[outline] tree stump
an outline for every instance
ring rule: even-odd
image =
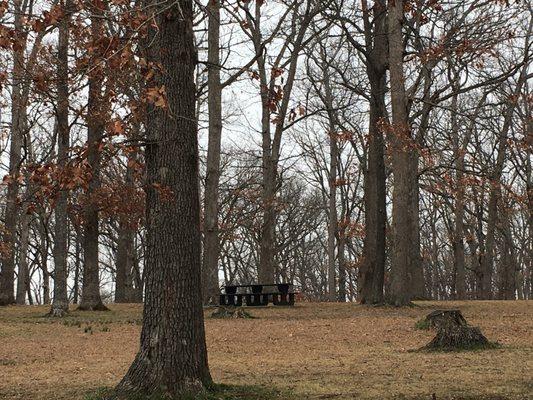
[[[436,329],[436,335],[431,342],[422,348],[426,350],[468,350],[494,348],[494,344],[488,341],[488,339],[483,335],[478,327],[473,327],[468,325],[460,310],[436,310],[426,316],[426,320],[429,327]]]
[[[251,314],[246,311],[241,307],[219,307],[211,314],[211,318],[232,318],[237,319],[239,318],[246,319],[255,318]]]
[[[461,325],[466,327],[467,323],[460,310],[436,310],[427,315],[425,318],[429,327],[430,328],[437,329],[442,326],[450,324],[456,326]]]

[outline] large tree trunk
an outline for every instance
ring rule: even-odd
[[[58,43],[57,88],[57,133],[58,158],[57,162],[59,170],[64,171],[68,162],[70,141],[69,136],[69,125],[68,60],[69,32],[69,19],[68,0],[64,0],[61,5],[65,11],[65,16],[59,24]],[[53,251],[54,263],[54,292],[50,315],[59,317],[63,316],[68,310],[69,305],[67,287],[68,267],[67,263],[68,251],[68,217],[67,212],[68,192],[62,188],[64,182],[60,181],[60,190],[55,209],[55,224],[54,231],[55,235]]]
[[[367,47],[371,47],[371,55],[366,67],[371,89],[367,163],[364,179],[365,235],[363,247],[363,261],[358,272],[359,301],[363,304],[378,304],[383,302],[383,293],[386,252],[386,179],[384,157],[384,133],[382,128],[386,117],[385,99],[386,85],[387,45],[387,18],[385,2],[379,0],[374,7],[374,26],[372,30],[366,2],[363,0],[365,16],[365,29],[367,33]]]
[[[418,179],[418,154],[409,121],[405,88],[405,80],[403,68],[403,54],[404,50],[402,28],[404,18],[403,1],[389,2],[388,26],[390,83],[391,89],[392,117],[392,125],[390,134],[393,152],[392,162],[394,178],[393,201],[393,250],[391,258],[391,302],[396,305],[407,305],[411,300],[423,296],[424,286],[420,253]]]
[[[18,42],[18,46],[14,47],[13,56],[11,106],[11,134],[9,158],[9,178],[7,188],[5,215],[5,226],[2,241],[9,251],[1,254],[0,297],[0,306],[15,303],[14,289],[15,251],[16,233],[19,208],[17,202],[19,189],[18,176],[20,171],[21,151],[26,124],[22,92],[23,80],[25,74],[24,67],[24,54],[26,46],[26,37],[23,31],[23,23],[22,0],[14,0],[14,27]]]
[[[102,95],[103,73],[102,68],[97,65],[100,61],[96,52],[95,65],[89,76],[89,89],[87,121],[88,125],[87,141],[88,153],[87,159],[91,169],[91,176],[86,193],[86,202],[84,212],[84,232],[82,241],[84,257],[82,293],[79,310],[107,310],[102,302],[100,292],[99,267],[99,214],[97,200],[97,194],[101,186],[100,177],[101,160],[100,147],[103,138],[105,117]],[[98,15],[101,11],[95,5],[91,19],[91,32],[92,38],[95,44],[103,32],[102,18]]]
[[[208,2],[207,10],[209,19],[208,24],[208,94],[209,134],[207,156],[207,166],[205,186],[204,223],[203,281],[203,292],[204,304],[209,304],[217,301],[219,292],[218,263],[220,252],[220,243],[218,225],[218,190],[220,175],[220,160],[222,125],[222,90],[220,76],[220,0],[213,0]]]
[[[384,142],[383,133],[380,124],[384,117],[385,71],[377,81],[371,80],[371,95],[367,168],[364,177],[365,234],[363,250],[363,261],[359,270],[359,301],[363,304],[378,304],[383,302],[383,293],[385,262],[386,236],[386,181],[384,159]]]
[[[168,108],[149,105],[146,126],[146,158],[147,180],[146,217],[147,230],[145,303],[139,353],[117,388],[118,393],[147,395],[156,394],[177,398],[202,391],[211,380],[208,368],[201,294],[201,251],[197,127],[195,116],[195,94],[194,71],[197,57],[193,33],[193,9],[191,0],[182,0],[170,6],[156,1],[151,9],[157,28],[152,22],[145,42],[146,60],[155,65],[161,65],[163,73],[157,73],[148,84],[148,89],[165,86]],[[158,187],[171,189],[172,196],[163,196]]]

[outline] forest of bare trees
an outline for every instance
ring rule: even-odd
[[[184,0],[150,14],[151,1],[12,0],[0,2],[1,156],[3,174],[2,197],[0,304],[51,304],[51,315],[63,315],[71,302],[87,310],[105,309],[108,302],[142,302],[150,261],[171,246],[200,254],[204,303],[216,303],[221,284],[286,281],[296,284],[306,299],[404,305],[415,299],[528,299],[532,298],[533,248],[532,116],[531,70],[533,10],[529,1],[377,1],[345,2],[341,0],[240,1],[193,3]],[[192,28],[192,50],[180,42],[182,26],[160,31],[170,37],[150,42],[151,29],[176,18],[173,7],[192,8],[187,22]],[[181,73],[186,57],[191,57],[193,86],[172,93],[174,83],[166,74]],[[190,191],[194,184],[166,174],[164,163],[179,163],[185,157],[183,169],[198,164],[186,176],[198,183],[199,197]],[[151,217],[150,212],[160,202],[178,202],[168,216]],[[188,218],[186,224],[199,226],[188,233],[173,225],[172,218]],[[176,119],[198,120],[198,136],[194,124],[175,129]],[[157,235],[172,236],[172,244],[163,244]],[[192,195],[184,210],[178,200]],[[160,112],[170,115],[170,121],[157,119]],[[199,163],[193,152],[199,142]],[[190,207],[197,201],[199,213]]]

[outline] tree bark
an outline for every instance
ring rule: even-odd
[[[48,269],[48,253],[49,247],[47,225],[46,219],[44,215],[41,215],[41,220],[38,225],[39,237],[39,250],[40,266],[42,273],[42,280],[43,300],[42,304],[50,305],[50,273]]]
[[[500,257],[499,282],[498,298],[502,300],[516,300],[517,281],[516,276],[517,269],[516,256],[514,247],[509,212],[504,209],[504,205],[502,203],[500,212],[500,216],[502,228],[502,233]]]
[[[336,258],[338,227],[337,198],[337,180],[339,157],[338,135],[336,131],[337,127],[333,103],[333,96],[330,81],[330,73],[325,52],[321,50],[321,59],[323,68],[324,98],[324,103],[327,109],[329,124],[329,163],[328,180],[329,185],[328,208],[328,239],[327,244],[328,266],[328,300],[334,302],[338,300],[337,293],[336,270]]]
[[[127,223],[120,220],[119,224],[118,241],[116,257],[116,274],[115,297],[115,303],[129,303],[134,302],[132,271],[133,265],[133,237],[134,233]]]
[[[59,24],[58,43],[57,86],[57,144],[58,148],[57,153],[58,160],[57,165],[61,172],[65,171],[68,162],[70,141],[69,136],[69,127],[68,58],[69,36],[69,19],[68,0],[64,0],[61,4],[66,14]],[[67,212],[68,192],[63,187],[63,183],[60,179],[60,189],[55,210],[55,225],[54,229],[55,237],[53,250],[54,264],[54,292],[50,315],[60,317],[64,316],[69,306],[67,286],[68,267],[67,263],[68,251],[68,217]]]
[[[498,209],[501,198],[501,181],[506,158],[509,132],[513,122],[513,115],[516,105],[516,98],[518,98],[524,85],[528,81],[529,53],[525,51],[524,65],[522,68],[513,93],[505,100],[505,108],[503,113],[504,119],[501,131],[498,138],[497,155],[496,162],[489,176],[490,184],[487,223],[487,229],[485,245],[485,251],[482,257],[481,268],[481,297],[484,299],[491,299],[493,294],[492,287],[492,280],[494,265],[494,257],[495,235],[498,216]],[[533,28],[533,24],[530,22],[524,48],[528,50],[530,34]]]
[[[338,255],[339,275],[339,279],[338,302],[346,302],[347,298],[346,287],[346,265],[345,254],[346,242],[345,229],[340,229],[338,235]]]
[[[418,151],[413,138],[409,120],[405,87],[405,78],[403,68],[403,55],[404,51],[402,27],[404,19],[404,2],[400,0],[389,1],[388,8],[388,18],[389,60],[392,114],[392,122],[390,135],[393,152],[392,163],[394,178],[393,201],[393,251],[391,257],[391,303],[399,306],[408,304],[423,292],[423,280],[420,253],[418,178]]]
[[[330,122],[329,142],[330,152],[329,179],[328,219],[328,299],[332,302],[337,301],[336,270],[336,246],[337,248],[336,238],[338,229],[337,202],[336,190],[337,180],[337,174],[339,151],[337,141],[337,134],[335,131],[335,126]]]
[[[359,301],[363,304],[378,304],[384,302],[383,294],[386,253],[386,178],[384,158],[384,133],[382,128],[386,120],[385,96],[386,88],[387,48],[387,17],[385,1],[377,1],[374,6],[374,26],[372,30],[366,1],[362,0],[365,23],[366,39],[366,46],[371,54],[365,65],[370,84],[370,106],[367,165],[364,177],[365,235],[363,246],[363,261],[358,272]]]
[[[22,0],[14,0],[14,26],[16,38],[19,43],[14,49],[13,54],[11,105],[11,134],[9,158],[9,177],[7,188],[5,215],[5,226],[2,241],[9,251],[1,255],[0,296],[0,306],[15,303],[14,289],[15,251],[16,233],[19,208],[17,201],[19,190],[18,178],[20,171],[21,151],[26,124],[22,92],[23,80],[25,74],[24,67],[24,54],[26,47],[26,34],[23,28]]]
[[[20,239],[19,262],[17,281],[16,302],[18,305],[22,305],[26,304],[26,296],[29,286],[29,275],[27,255],[29,244],[29,238],[30,224],[31,216],[27,213],[21,216]]]
[[[526,154],[526,177],[527,201],[529,213],[527,229],[528,229],[528,237],[525,246],[525,264],[524,295],[524,299],[533,299],[533,213],[530,211],[533,210],[533,178],[531,161],[533,156],[533,150],[530,145]],[[530,118],[527,123],[527,132],[529,133],[533,132],[533,119]],[[528,106],[526,110],[531,111]],[[532,114],[526,113],[527,116]]]
[[[105,116],[102,98],[103,73],[102,68],[97,65],[100,61],[97,52],[93,64],[93,68],[89,75],[88,103],[87,124],[88,122],[87,145],[88,151],[87,160],[91,170],[91,176],[86,193],[86,203],[84,207],[83,236],[82,242],[84,255],[82,293],[79,310],[107,310],[102,302],[100,293],[99,264],[99,208],[96,197],[101,185],[100,178],[101,159],[100,146],[103,137]],[[92,39],[96,43],[103,33],[102,19],[98,14],[102,13],[96,5],[92,11],[91,22],[91,33]]]
[[[292,49],[289,60],[285,63],[288,67],[288,72],[283,89],[283,95],[277,107],[276,123],[273,138],[271,134],[271,107],[277,103],[274,94],[276,85],[275,74],[268,80],[266,70],[266,57],[264,53],[260,24],[261,16],[261,4],[257,3],[255,10],[255,21],[248,20],[256,26],[252,34],[254,43],[255,53],[259,56],[257,62],[260,79],[262,110],[262,155],[263,185],[261,197],[263,212],[260,241],[260,259],[258,271],[259,282],[266,283],[273,282],[276,277],[276,257],[277,253],[276,244],[277,201],[276,196],[279,184],[278,179],[278,165],[280,156],[282,135],[285,129],[285,121],[287,116],[290,97],[296,76],[298,61],[305,34],[313,17],[318,9],[313,2],[306,2],[298,30],[292,30],[290,37],[286,39],[286,43],[292,41]],[[283,53],[289,46],[282,46],[282,50],[278,55],[274,67],[278,67]],[[295,14],[298,6],[294,10]]]
[[[72,291],[72,301],[74,304],[78,304],[80,292],[79,287],[80,280],[81,258],[81,239],[79,231],[79,227],[75,229],[75,249],[74,272],[74,279]]]
[[[168,107],[149,105],[146,124],[146,160],[147,178],[146,219],[147,228],[146,259],[146,288],[140,349],[130,368],[116,389],[119,394],[149,395],[158,394],[176,399],[201,392],[211,381],[207,360],[201,293],[201,250],[197,126],[195,115],[195,92],[194,73],[197,56],[194,44],[193,25],[193,9],[191,0],[182,0],[169,7],[166,3],[147,2],[148,12],[153,13],[153,21],[143,45],[147,62],[162,68],[147,85],[148,89],[165,87]],[[162,195],[165,189],[171,190],[171,195]]]
[[[218,269],[218,262],[220,254],[220,244],[218,224],[218,189],[220,177],[220,161],[222,126],[222,88],[220,78],[220,0],[210,0],[207,5],[208,17],[208,92],[209,133],[207,156],[207,166],[205,186],[204,223],[203,276],[203,294],[204,304],[211,304],[218,301],[219,288]]]
[[[117,218],[119,219],[117,254],[116,252],[116,275],[115,298],[115,303],[131,303],[136,302],[135,292],[133,286],[134,250],[134,238],[136,233],[126,215],[121,215]],[[135,161],[135,154],[129,154],[125,175],[125,185],[127,190],[134,191],[134,172],[130,166],[130,161]]]
[[[498,217],[498,209],[501,198],[501,180],[505,163],[508,144],[507,138],[511,127],[513,114],[516,104],[515,100],[507,99],[504,115],[504,122],[499,136],[496,162],[490,175],[490,183],[488,208],[487,223],[487,230],[485,244],[485,251],[482,257],[481,268],[481,299],[491,299],[493,295],[493,291],[492,284],[494,268],[494,258],[495,236]],[[517,96],[526,80],[526,72],[527,68],[523,68],[519,78],[513,95]]]
[[[458,103],[457,94],[452,97],[451,112],[451,130],[455,163],[455,189],[454,193],[455,197],[454,212],[454,226],[452,244],[454,260],[454,273],[453,292],[455,299],[462,300],[466,299],[466,274],[465,259],[464,236],[464,210],[465,206],[464,201],[464,186],[463,182],[464,170],[464,156],[467,150],[459,143],[459,127],[457,119]],[[457,92],[459,88],[455,85],[452,89]]]
[[[347,282],[346,259],[346,255],[347,239],[346,234],[347,228],[346,224],[342,224],[342,227],[338,226],[337,232],[338,236],[337,238],[338,242],[338,255],[337,253],[339,274],[338,285],[339,286],[338,293],[338,302],[347,302],[347,293],[346,286]],[[349,199],[348,191],[341,187],[341,219],[344,221],[348,219],[349,213],[349,203],[351,199]],[[339,176],[341,173],[339,170]]]

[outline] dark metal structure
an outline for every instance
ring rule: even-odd
[[[220,295],[220,306],[266,306],[271,302],[277,306],[293,306],[295,302],[295,292],[291,291],[293,285],[288,283],[280,283],[276,284],[262,284],[240,285],[224,285],[225,293]],[[264,288],[275,288],[268,291],[263,291]]]

